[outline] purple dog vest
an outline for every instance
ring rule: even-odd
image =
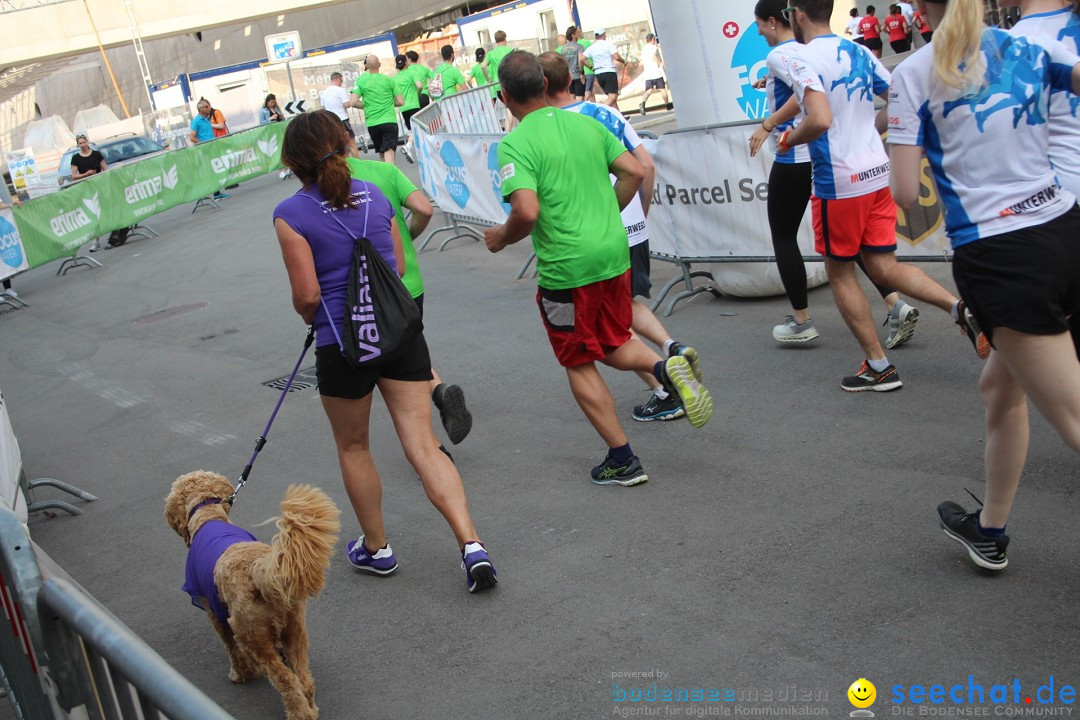
[[[182,589],[191,596],[192,604],[201,609],[212,611],[222,625],[226,627],[229,614],[227,605],[220,600],[214,580],[214,569],[218,560],[227,549],[237,543],[258,541],[251,533],[242,528],[221,520],[211,520],[203,525],[196,534],[190,547],[186,565],[185,582]]]

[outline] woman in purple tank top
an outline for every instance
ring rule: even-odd
[[[362,531],[358,539],[347,542],[346,555],[352,565],[365,573],[388,576],[397,569],[397,559],[388,543],[381,509],[382,487],[369,445],[369,420],[374,387],[378,388],[387,406],[406,457],[419,475],[429,499],[446,519],[456,537],[471,592],[491,588],[497,581],[495,570],[470,516],[460,475],[433,432],[428,386],[432,377],[428,350],[422,333],[387,360],[353,369],[343,355],[336,338],[342,331],[347,285],[356,237],[367,237],[382,257],[400,273],[405,270],[401,240],[391,204],[375,185],[352,179],[346,160],[349,139],[336,115],[322,110],[303,114],[289,121],[282,144],[282,161],[304,185],[298,193],[280,203],[274,211],[274,223],[291,286],[294,309],[316,329],[316,370],[321,400],[333,432],[345,488]]]

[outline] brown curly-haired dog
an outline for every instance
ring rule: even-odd
[[[290,485],[281,504],[282,515],[276,522],[279,531],[269,545],[257,542],[248,532],[228,523],[228,500],[234,489],[225,477],[211,472],[199,471],[180,476],[173,484],[165,505],[165,519],[190,548],[186,587],[196,605],[205,609],[224,646],[231,662],[229,679],[239,684],[265,674],[282,695],[288,720],[316,720],[319,712],[314,700],[315,686],[308,664],[308,638],[305,620],[306,600],[316,596],[323,587],[327,568],[340,529],[338,509],[323,491],[308,485]],[[196,566],[200,560],[210,566],[201,584]]]

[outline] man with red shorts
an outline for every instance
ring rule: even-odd
[[[887,96],[892,76],[868,48],[833,35],[829,24],[834,0],[799,0],[799,7],[789,6],[784,12],[790,20],[797,39],[804,44],[791,63],[793,90],[807,117],[798,127],[780,135],[778,152],[785,152],[795,145],[809,143],[814,183],[812,204],[816,251],[825,257],[826,270],[838,309],[864,352],[865,360],[857,374],[842,379],[841,388],[848,392],[896,390],[902,385],[897,371],[884,354],[870,314],[870,305],[856,278],[854,261],[861,253],[869,273],[876,282],[943,309],[959,321],[964,313],[958,299],[914,266],[898,263],[895,258],[897,209],[889,190],[889,161],[875,119],[874,96]],[[973,329],[964,328],[974,343]]]
[[[498,150],[503,195],[512,207],[506,223],[485,231],[485,243],[493,253],[532,234],[539,276],[537,303],[555,355],[566,371],[575,400],[609,448],[604,461],[590,472],[594,484],[636,485],[648,479],[619,422],[613,398],[595,364],[597,360],[617,369],[651,372],[682,404],[693,426],[703,426],[712,414],[712,401],[689,351],[664,359],[631,334],[630,262],[627,235],[619,213],[635,195],[645,174],[640,164],[608,130],[591,118],[550,107],[545,96],[546,79],[538,59],[530,53],[516,50],[502,60],[497,71],[503,101],[520,124],[500,142]],[[612,188],[609,172],[618,179]]]

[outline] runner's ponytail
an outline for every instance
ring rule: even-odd
[[[948,0],[944,17],[934,33],[933,51],[934,55],[933,63],[935,75],[940,82],[965,94],[976,92],[985,84],[985,64],[981,52],[981,41],[985,29],[983,0]]]
[[[292,170],[305,187],[316,186],[334,209],[356,206],[351,196],[351,175],[346,161],[347,145],[345,132],[337,116],[325,110],[318,110],[313,112],[302,113],[288,123],[282,143],[281,160],[284,165]]]

